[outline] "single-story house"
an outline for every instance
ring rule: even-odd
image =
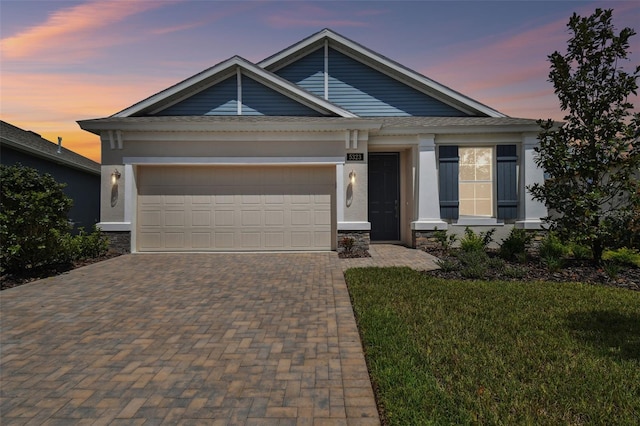
[[[511,226],[538,230],[547,208],[531,198],[524,187],[543,180],[543,173],[533,162],[538,130],[535,119],[512,118],[428,78],[326,28],[256,64],[235,56],[108,117],[78,121],[81,128],[101,136],[102,149],[102,178],[101,229],[129,237],[131,251],[229,251],[336,250],[345,236],[366,247],[370,241],[391,241],[419,248],[432,231],[471,225]],[[113,198],[113,185],[121,186],[116,203]]]
[[[42,174],[48,173],[59,183],[65,184],[64,193],[73,200],[73,205],[68,214],[70,222],[74,225],[75,230],[82,228],[89,232],[94,225],[100,220],[100,181],[101,169],[99,164],[62,146],[62,142],[60,138],[57,144],[42,138],[39,134],[16,127],[4,121],[0,121],[0,163],[9,166],[18,164],[35,169]]]

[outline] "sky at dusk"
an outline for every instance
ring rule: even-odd
[[[561,119],[563,115],[548,79],[549,65],[546,57],[555,50],[565,52],[568,35],[566,24],[573,11],[585,17],[599,7],[614,9],[613,20],[617,28],[632,27],[640,32],[640,1],[290,1],[130,0],[65,1],[0,0],[0,115],[3,120],[54,141],[62,135],[64,146],[96,161],[100,161],[99,137],[80,130],[76,120],[107,117],[149,96],[235,55],[257,62],[324,28],[328,28],[434,80],[513,117]],[[631,41],[631,61],[624,67],[640,64],[640,38],[637,34]]]

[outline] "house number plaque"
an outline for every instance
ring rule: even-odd
[[[347,153],[346,156],[346,161],[349,162],[364,162],[364,153]]]

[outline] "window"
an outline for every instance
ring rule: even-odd
[[[467,148],[459,147],[459,216],[470,216],[491,217],[494,215],[493,178],[493,148],[485,147],[475,147]]]
[[[494,218],[507,221],[517,218],[518,202],[518,190],[517,145],[506,145],[463,147],[451,145],[444,145],[439,147],[439,197],[441,218],[455,221],[461,216],[471,217]]]

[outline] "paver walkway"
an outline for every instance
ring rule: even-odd
[[[351,261],[338,260],[336,253],[299,254],[130,254],[81,268],[65,274],[1,292],[0,373],[0,424],[105,424],[372,425],[380,423],[342,270]],[[404,248],[373,247],[372,256],[379,252],[400,261],[408,255]]]
[[[406,266],[418,270],[432,270],[437,268],[435,262],[437,258],[421,250],[410,249],[402,246],[387,244],[371,244],[369,251],[371,257],[365,258],[340,259],[340,265],[343,270],[355,267],[367,267],[376,266],[380,267],[401,266]]]

